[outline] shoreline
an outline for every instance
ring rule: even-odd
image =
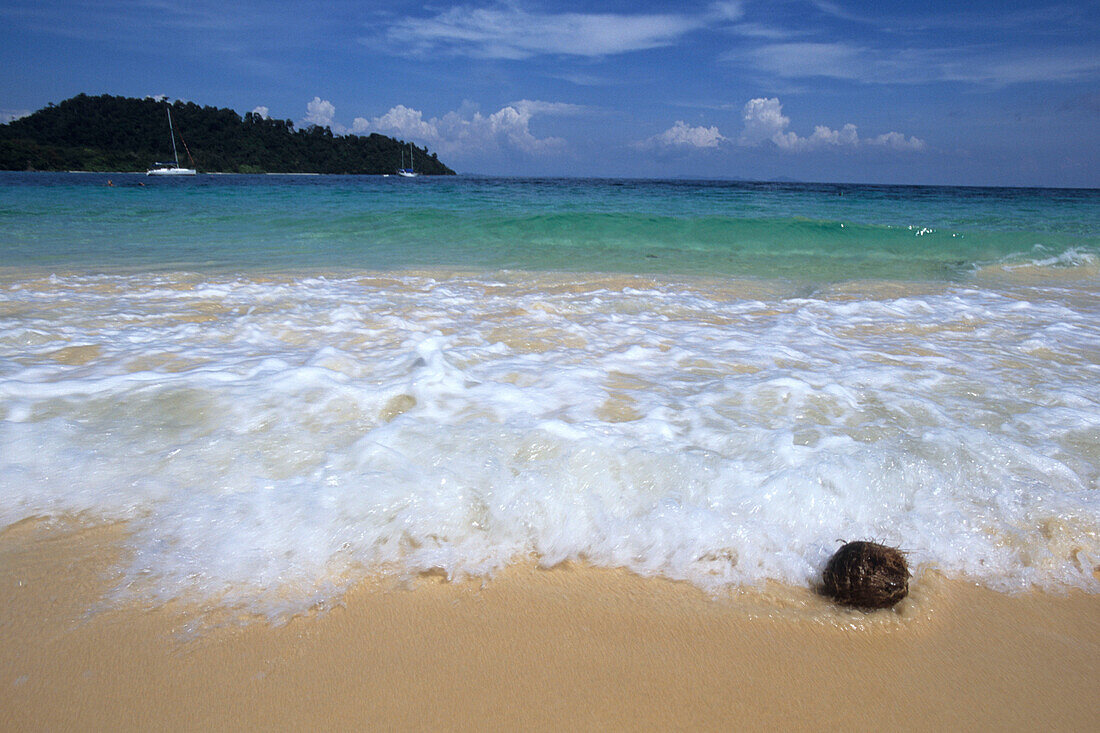
[[[860,727],[1083,730],[1100,726],[1100,714],[1093,702],[1100,691],[1100,595],[1030,593],[1013,597],[930,572],[913,579],[912,594],[893,611],[866,614],[838,609],[806,589],[767,586],[714,598],[688,584],[613,570],[567,564],[549,570],[514,564],[491,579],[449,581],[429,573],[406,583],[378,578],[357,584],[337,606],[276,626],[256,620],[197,630],[193,611],[174,604],[152,610],[130,607],[87,613],[109,588],[108,569],[119,559],[122,525],[50,529],[31,520],[0,532],[0,563],[5,569],[0,605],[0,726],[7,728],[187,729],[232,728],[293,728],[320,723],[338,728],[559,728],[776,728]]]

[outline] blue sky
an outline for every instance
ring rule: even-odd
[[[459,172],[513,175],[688,177],[995,185],[1100,186],[1100,0],[1015,3],[810,0],[736,0],[676,3],[533,0],[430,2],[107,0],[0,0],[0,119],[8,119],[82,92],[178,98],[245,112],[258,109],[300,125],[328,124],[337,132],[379,132],[425,144]]]

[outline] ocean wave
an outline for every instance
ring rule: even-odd
[[[973,271],[980,278],[993,278],[1026,283],[1048,282],[1065,282],[1067,278],[1083,281],[1094,281],[1100,278],[1100,248],[1081,245],[1057,248],[1037,243],[1027,251],[1014,253],[993,261],[975,263]]]
[[[1087,267],[1095,267],[1098,261],[1098,251],[1081,247],[1071,247],[1062,251],[1054,251],[1049,247],[1042,245],[1035,245],[1030,253],[1013,255],[1007,257],[998,264],[1009,270],[1025,267],[1060,268]]]
[[[895,286],[779,293],[751,281],[650,279],[510,273],[498,277],[376,276],[268,279],[153,276],[60,277],[5,285],[0,292],[1,525],[40,515],[128,522],[130,555],[116,597],[131,600],[205,599],[279,618],[337,600],[348,586],[372,574],[441,571],[451,577],[491,574],[510,562],[576,560],[684,580],[711,590],[766,582],[814,584],[837,538],[875,538],[904,547],[913,564],[1004,590],[1076,587],[1100,593],[1100,405],[1095,386],[1100,318],[1094,302],[946,284],[899,291]]]

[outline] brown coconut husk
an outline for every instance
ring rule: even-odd
[[[866,610],[892,607],[908,594],[909,569],[903,553],[895,548],[872,542],[856,541],[844,544],[832,557],[824,569],[822,593],[841,604]]]

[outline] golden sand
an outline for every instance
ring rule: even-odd
[[[802,588],[765,588],[714,599],[688,585],[611,570],[569,566],[545,570],[520,564],[487,581],[448,582],[429,575],[404,584],[375,580],[353,589],[343,606],[274,626],[260,620],[188,633],[195,609],[117,609],[87,614],[108,589],[107,571],[119,556],[120,527],[50,528],[29,521],[0,534],[0,727],[6,730],[341,729],[683,729],[1100,730],[1100,596],[1083,594],[1007,596],[926,572],[913,580],[913,593],[894,610],[867,615],[837,609]]]

